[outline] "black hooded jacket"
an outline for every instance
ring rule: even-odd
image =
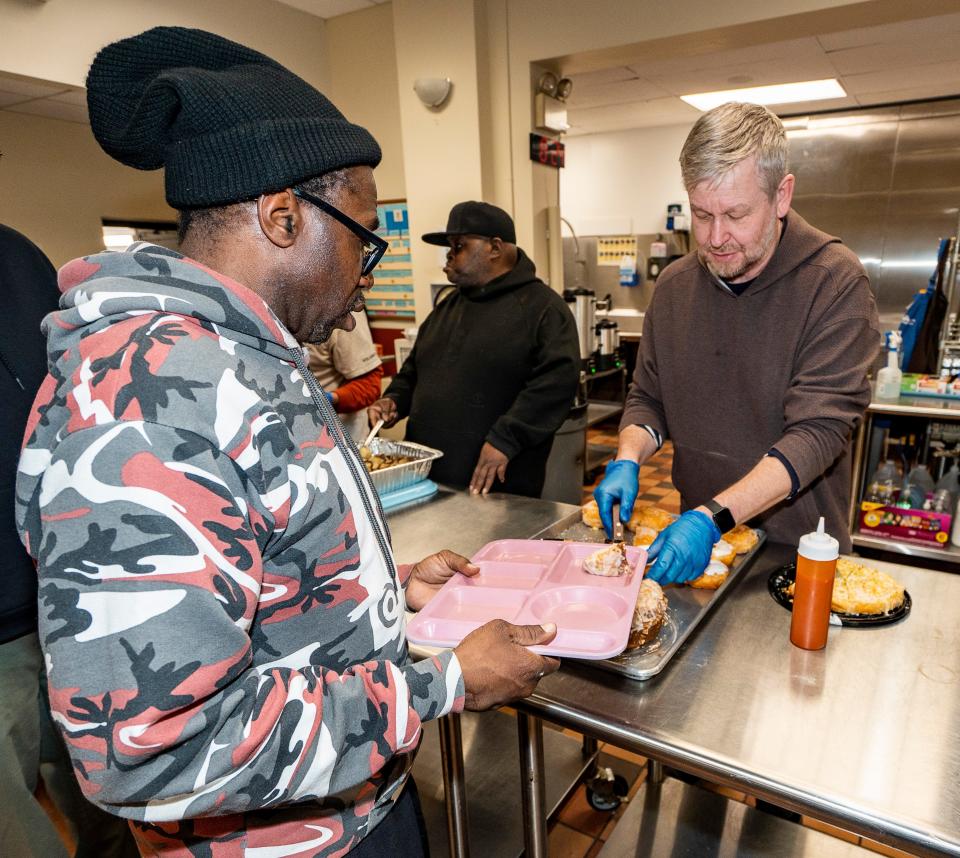
[[[36,393],[47,372],[46,345],[39,325],[45,315],[58,307],[59,295],[55,270],[43,253],[30,241],[12,229],[0,225],[0,399],[0,482],[0,554],[2,558],[4,578],[0,594],[0,644],[35,631],[37,624],[37,576],[34,564],[19,540],[14,517],[14,488],[17,464],[27,418]]]
[[[442,450],[445,455],[434,463],[430,478],[459,488],[468,485],[484,442],[488,442],[509,457],[506,482],[495,489],[535,497],[541,492],[553,437],[573,404],[579,377],[579,349],[574,317],[561,297],[537,278],[534,264],[520,249],[514,269],[480,287],[460,287],[430,314],[420,327],[414,347],[385,394],[396,401],[400,416],[409,416],[406,439]]]

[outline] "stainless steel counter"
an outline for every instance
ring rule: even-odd
[[[528,839],[528,856],[543,854],[543,799],[535,793],[543,779],[543,757],[537,753],[537,718],[551,721],[884,842],[919,854],[960,856],[960,590],[960,576],[876,562],[904,582],[914,601],[911,616],[897,625],[871,629],[832,628],[826,650],[809,654],[788,644],[789,614],[767,594],[768,572],[794,556],[791,547],[770,546],[660,675],[642,683],[571,662],[541,682],[532,698],[519,704],[524,798],[535,828]],[[572,506],[503,495],[477,497],[443,490],[434,500],[389,516],[398,559],[408,563],[445,546],[469,555],[493,538],[530,537],[577,508]]]
[[[877,562],[903,582],[913,598],[913,613],[900,624],[870,629],[831,628],[827,649],[810,653],[792,647],[788,640],[789,614],[768,595],[766,583],[770,570],[793,557],[793,549],[770,545],[703,627],[699,628],[662,674],[642,683],[571,663],[541,682],[533,697],[517,706],[524,713],[573,728],[701,776],[819,818],[874,839],[924,855],[960,855],[960,576]]]
[[[471,495],[464,491],[455,491],[441,486],[437,494],[425,500],[391,512],[388,517],[395,557],[401,563],[415,562],[445,547],[469,557],[486,543],[498,538],[529,538],[576,510],[578,506],[504,494]],[[462,716],[450,713],[437,723],[446,810],[449,854],[458,858],[468,858],[470,842],[467,803]],[[547,807],[543,777],[537,780],[539,807]],[[538,730],[536,745],[539,761],[542,767],[545,746],[542,735]],[[565,752],[553,775],[571,765],[570,755]],[[423,648],[410,647],[414,657],[424,657],[430,653]],[[554,742],[546,745],[556,758],[561,755]],[[498,794],[486,789],[481,801]],[[573,764],[579,772],[588,761],[582,759],[579,765]],[[521,727],[520,737],[525,743],[527,735]]]
[[[572,505],[506,494],[471,495],[464,491],[455,491],[441,486],[438,494],[425,501],[387,514],[397,561],[401,563],[415,562],[445,547],[468,557],[493,539],[528,538],[580,508]]]

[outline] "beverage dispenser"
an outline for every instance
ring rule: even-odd
[[[596,349],[595,319],[596,301],[594,290],[582,288],[565,291],[564,296],[568,303],[572,305],[571,310],[575,318],[580,348],[581,361],[586,364],[591,360]]]
[[[621,366],[621,361],[619,349],[619,332],[617,323],[605,317],[596,325],[596,333],[598,342],[597,369],[601,371]]]

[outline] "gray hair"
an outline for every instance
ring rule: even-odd
[[[729,102],[704,113],[693,126],[684,144],[679,158],[684,185],[688,191],[704,181],[715,181],[748,157],[755,155],[760,180],[771,200],[787,172],[787,139],[783,124],[777,116],[763,106],[736,102]]]

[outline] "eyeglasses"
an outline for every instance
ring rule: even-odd
[[[295,196],[308,202],[335,219],[361,239],[363,243],[363,252],[361,272],[361,277],[369,276],[378,264],[389,246],[388,242],[372,231],[366,228],[323,199],[298,188],[293,188],[293,192]]]

